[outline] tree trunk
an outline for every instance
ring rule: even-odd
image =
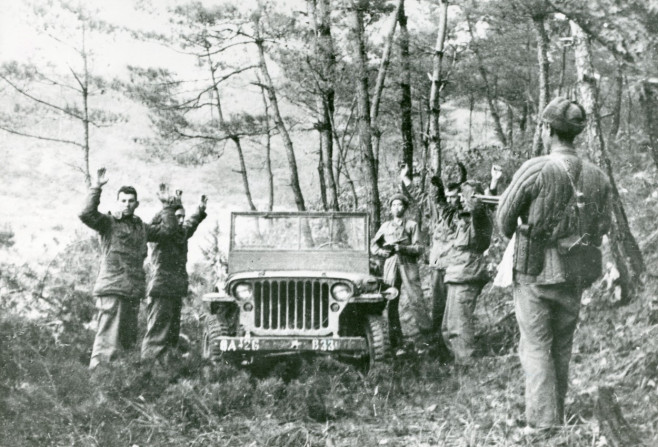
[[[532,148],[532,156],[540,156],[543,152],[543,145],[541,139],[541,126],[542,128],[541,114],[548,103],[550,98],[549,85],[549,63],[547,55],[548,39],[545,28],[545,14],[536,14],[532,18],[537,44],[537,53],[539,69],[539,98],[537,112],[538,114]]]
[[[350,188],[353,199],[353,205],[352,209],[354,210],[358,209],[358,197],[355,185],[350,174],[348,166],[345,158],[348,147],[344,143],[344,139],[351,121],[356,103],[356,98],[352,104],[349,117],[345,125],[346,130],[343,134],[343,139],[339,138],[335,123],[332,118],[332,126],[334,133],[335,142],[339,152],[336,167],[336,178],[340,179],[340,173],[343,172]],[[348,146],[351,144],[351,138],[347,145]]]
[[[442,64],[444,53],[445,40],[447,31],[447,20],[448,0],[439,0],[439,12],[437,37],[434,50],[432,64],[433,69],[431,83],[429,101],[429,145],[430,169],[438,175],[441,175],[442,167],[442,152],[441,148],[439,120],[440,116],[440,99],[439,95],[442,82],[441,78],[442,74]]]
[[[396,8],[392,15],[390,24],[385,37],[385,42],[383,51],[372,97],[370,109],[370,118],[371,124],[374,156],[378,167],[379,164],[381,131],[378,125],[379,108],[391,57],[393,40],[398,20],[399,11],[402,6],[404,0],[398,0]]]
[[[413,134],[412,108],[410,56],[409,51],[409,33],[407,27],[407,18],[404,7],[404,0],[400,0],[399,4],[398,19],[400,26],[399,44],[400,54],[400,104],[402,147],[402,160],[409,168],[409,174],[413,176],[414,149]]]
[[[348,166],[345,160],[343,148],[339,146],[340,165],[350,188],[350,191],[353,198],[353,205],[352,209],[354,210],[358,209],[359,203],[355,185],[350,174]],[[335,140],[338,142],[338,139]]]
[[[274,113],[273,117],[278,130],[282,137],[288,161],[290,173],[290,180],[296,206],[299,211],[306,211],[303,194],[299,182],[298,169],[293,145],[286,126],[281,115],[276,94],[271,77],[268,70],[265,57],[264,41],[260,36],[260,20],[257,15],[254,20],[254,41],[258,49],[259,63],[259,67],[264,80],[270,105]]]
[[[566,79],[566,65],[567,45],[563,44],[562,47],[561,59],[560,74],[558,86],[558,96],[563,96],[565,79]]]
[[[519,118],[518,122],[520,133],[520,137],[521,141],[525,141],[525,133],[526,131],[528,118],[529,108],[527,101],[524,101],[523,104],[520,118]]]
[[[89,97],[89,78],[88,61],[86,47],[86,26],[83,21],[82,28],[82,49],[81,53],[83,61],[84,79],[82,89],[82,94],[84,109],[83,127],[84,127],[83,160],[83,172],[85,179],[85,183],[88,188],[91,187],[91,180],[89,160],[90,152],[90,122],[88,105]]]
[[[514,142],[513,138],[514,132],[513,133],[514,126],[514,113],[513,109],[509,103],[506,104],[507,126],[507,136],[506,136],[509,148],[513,150]]]
[[[243,182],[244,191],[251,211],[258,211],[253,201],[248,180],[248,174],[243,151],[240,138],[234,136],[230,138],[234,143],[236,147],[238,154],[240,165],[240,170]]]
[[[248,173],[240,139],[237,135],[230,135],[229,137],[233,142],[235,144],[239,159],[240,167],[240,172],[243,183],[244,192],[250,209],[252,211],[257,211],[250,191],[250,187],[248,179]],[[206,48],[206,58],[207,56],[212,81],[213,85],[212,90],[216,98],[215,108],[217,109],[219,126],[223,132],[230,133],[230,129],[228,129],[225,122],[221,103],[220,94],[218,86],[218,82],[215,75],[216,68],[214,64],[208,48]]]
[[[642,88],[640,96],[640,102],[644,112],[644,122],[646,131],[649,137],[650,148],[652,156],[657,167],[658,167],[658,84],[658,80],[653,79],[642,82]],[[628,122],[630,123],[630,103],[629,106],[629,117]],[[630,126],[628,132],[630,134]]]
[[[350,41],[353,48],[353,56],[357,71],[357,110],[360,144],[364,160],[366,164],[364,171],[368,198],[368,209],[371,220],[371,234],[374,235],[381,223],[381,204],[379,196],[377,164],[373,150],[372,131],[371,127],[370,110],[369,83],[364,39],[363,34],[363,11],[368,9],[369,1],[353,1],[348,12],[350,21]]]
[[[633,429],[625,419],[618,404],[612,389],[607,387],[598,387],[598,394],[595,406],[595,411],[601,430],[604,435],[608,445],[615,447],[629,447],[643,445]]]
[[[325,177],[325,166],[323,154],[323,136],[320,131],[319,136],[318,166],[317,167],[319,179],[320,193],[321,202],[324,210],[326,211],[328,210],[327,191],[327,187]]]
[[[469,104],[468,127],[468,131],[467,148],[470,152],[472,145],[472,132],[473,114],[475,102],[475,97],[471,94],[468,99],[469,99]]]
[[[508,144],[501,122],[500,114],[496,104],[496,98],[489,82],[487,73],[485,68],[484,63],[476,43],[471,24],[470,18],[467,14],[467,23],[471,39],[471,47],[476,57],[478,65],[478,69],[483,81],[485,89],[485,95],[487,102],[494,124],[494,129],[496,136],[503,146],[507,146]]]
[[[615,93],[612,113],[613,117],[609,137],[613,141],[617,136],[620,128],[621,118],[621,114],[623,94],[624,80],[624,68],[622,63],[618,63],[615,79]]]
[[[258,81],[260,86],[261,96],[263,101],[265,122],[266,138],[266,142],[265,146],[266,152],[266,166],[268,189],[268,198],[267,211],[273,211],[274,195],[274,183],[271,158],[271,134],[270,127],[269,106],[267,100],[265,89],[259,79]]]
[[[331,6],[329,0],[308,0],[309,10],[312,19],[315,42],[315,55],[310,55],[311,59],[315,58],[319,59],[318,82],[319,91],[317,96],[318,114],[318,128],[321,138],[321,161],[323,168],[321,178],[325,185],[326,206],[332,210],[338,211],[338,192],[333,170],[333,140],[332,119],[335,109],[335,91],[334,86],[336,57],[334,51],[330,20]]]
[[[577,24],[570,22],[572,33],[574,37],[574,44],[580,103],[584,108],[589,118],[587,122],[586,135],[589,157],[607,173],[611,184],[612,222],[610,234],[612,252],[615,262],[620,273],[620,278],[625,301],[627,301],[640,281],[640,275],[645,269],[643,257],[636,240],[631,232],[627,217],[617,188],[602,132],[598,108],[597,85],[597,75],[592,64],[589,38]]]

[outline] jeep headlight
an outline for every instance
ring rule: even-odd
[[[349,299],[352,295],[352,288],[348,284],[344,283],[336,283],[331,289],[332,296],[339,301],[343,301]]]
[[[234,294],[236,298],[243,301],[250,300],[253,295],[253,289],[251,285],[246,283],[240,283],[235,286],[234,290]]]

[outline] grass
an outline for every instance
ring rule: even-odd
[[[337,446],[600,446],[607,445],[595,416],[596,389],[602,385],[614,387],[621,408],[630,424],[649,446],[658,444],[658,323],[646,309],[658,292],[657,278],[648,277],[644,291],[631,305],[616,308],[601,290],[593,290],[583,306],[575,339],[567,406],[571,422],[551,439],[539,440],[520,436],[523,423],[523,375],[515,352],[519,335],[513,318],[502,319],[512,311],[510,292],[486,288],[476,307],[481,356],[475,366],[465,372],[431,358],[394,362],[365,374],[329,358],[303,359],[247,370],[211,365],[200,358],[198,307],[186,307],[183,331],[191,338],[190,354],[167,368],[141,364],[135,352],[108,368],[90,374],[87,367],[94,333],[81,324],[88,320],[93,302],[89,293],[96,263],[93,247],[70,252],[61,248],[71,240],[89,239],[91,233],[82,229],[76,216],[83,193],[80,176],[67,165],[78,160],[78,154],[65,148],[47,147],[11,137],[3,147],[7,161],[0,169],[9,186],[2,194],[8,209],[6,231],[12,242],[5,251],[21,261],[0,264],[0,278],[8,291],[0,302],[0,446]],[[203,168],[175,166],[143,160],[130,138],[142,134],[143,128],[135,124],[108,134],[92,153],[93,166],[106,165],[111,173],[111,190],[123,183],[135,183],[143,197],[139,215],[149,219],[157,207],[149,197],[160,180],[167,180],[184,190],[188,201],[203,192],[211,196],[210,220],[191,244],[196,251],[217,217],[226,235],[228,210],[245,207],[239,175],[229,169],[237,165],[230,149],[222,159]],[[646,156],[630,167],[615,158],[631,223],[654,272],[657,254],[655,233],[655,176],[648,179],[632,176],[647,165]],[[46,297],[64,305],[35,314],[38,318],[26,319],[27,310],[37,306],[30,292],[45,273],[32,263],[42,265],[55,258]],[[315,168],[313,148],[302,146],[307,133],[297,133],[299,163],[309,191],[316,191],[312,184]],[[287,185],[277,183],[277,207],[286,208],[292,203]],[[249,148],[250,172],[255,180],[263,170],[254,148]],[[288,177],[280,146],[275,148],[277,180]],[[254,196],[265,197],[263,183],[254,182]],[[110,209],[112,196],[105,193],[101,209]],[[9,152],[13,146],[23,148],[19,153]],[[33,271],[20,264],[29,260]],[[8,294],[25,287],[25,293]]]
[[[630,423],[649,445],[658,442],[657,366],[656,326],[642,310],[642,299],[622,308],[614,307],[599,293],[582,309],[580,326],[576,335],[567,410],[571,417],[570,423],[553,437],[542,440],[521,437],[523,405],[522,372],[515,353],[514,319],[504,321],[496,333],[505,334],[496,353],[487,350],[472,369],[462,371],[431,358],[393,362],[376,368],[367,375],[329,358],[303,359],[245,370],[226,365],[213,366],[199,357],[199,325],[187,311],[183,330],[193,339],[189,354],[168,367],[141,364],[135,352],[109,367],[89,373],[87,364],[93,333],[82,329],[53,336],[50,327],[6,312],[0,322],[0,445],[25,446],[122,446],[126,445],[151,446],[393,446],[514,446],[535,445],[566,446],[605,446],[594,412],[597,386],[614,386],[621,408]],[[486,322],[507,311],[502,294],[493,292],[484,294],[477,309],[482,331],[495,333]],[[658,285],[649,280],[643,299],[653,295]]]

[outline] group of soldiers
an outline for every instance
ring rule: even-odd
[[[429,202],[432,216],[431,245],[429,255],[431,298],[429,302],[424,299],[417,261],[424,252],[417,223],[403,217],[411,203],[419,205],[423,196],[410,177],[408,167],[404,165],[400,173],[400,192],[390,197],[389,204],[393,219],[384,223],[371,241],[371,252],[385,259],[383,270],[383,280],[401,290],[401,296],[389,304],[388,312],[391,341],[397,355],[421,353],[434,348],[441,354],[447,349],[451,352],[457,365],[466,366],[472,363],[475,350],[475,337],[472,317],[478,295],[489,279],[483,254],[489,246],[493,228],[493,206],[482,203],[476,195],[496,195],[502,172],[500,165],[492,165],[490,182],[485,189],[478,181],[468,180],[465,166],[458,161],[459,179],[444,186],[440,176],[431,176],[432,191]]]
[[[206,215],[207,198],[203,195],[197,209],[186,221],[181,190],[171,196],[166,185],[161,185],[158,197],[164,207],[149,223],[145,223],[133,213],[139,205],[137,191],[131,186],[122,186],[117,193],[117,210],[104,215],[98,211],[102,187],[108,182],[105,169],[101,167],[98,171],[96,185],[91,188],[84,208],[79,216],[84,224],[99,233],[101,248],[100,268],[93,292],[96,302],[98,326],[92,350],[90,369],[116,358],[121,349],[130,349],[136,344],[138,329],[138,313],[142,297],[147,296],[147,328],[141,348],[141,359],[157,359],[161,361],[175,354],[179,339],[182,302],[188,290],[187,259],[188,241]],[[145,273],[143,265],[148,253],[147,242],[154,242],[151,255],[151,275],[147,286]]]
[[[486,191],[480,183],[467,179],[464,167],[460,164],[460,179],[444,187],[440,177],[433,175],[431,242],[429,261],[431,269],[431,300],[424,299],[417,262],[424,251],[417,223],[403,216],[411,203],[421,200],[406,167],[402,168],[400,191],[388,200],[393,219],[384,223],[371,241],[371,253],[384,258],[383,276],[385,281],[401,290],[400,297],[389,303],[388,312],[391,342],[399,356],[444,346],[451,352],[459,369],[473,364],[476,349],[473,316],[477,297],[488,280],[483,253],[489,247],[494,226],[511,241],[513,252],[513,293],[516,317],[520,330],[519,356],[525,375],[526,418],[528,431],[550,431],[564,422],[564,402],[568,384],[568,370],[582,291],[601,275],[601,253],[598,247],[609,228],[609,183],[606,174],[593,164],[578,157],[573,142],[586,126],[585,110],[575,102],[559,97],[549,103],[542,114],[542,142],[548,155],[531,158],[521,166],[500,198],[497,208],[482,202],[480,196]],[[494,166],[486,194],[496,195],[501,172],[499,166]]]
[[[371,254],[385,258],[382,275],[386,282],[401,289],[400,297],[388,303],[388,312],[391,342],[399,355],[422,352],[438,341],[452,352],[456,365],[467,366],[473,363],[476,349],[473,316],[477,298],[488,279],[483,254],[489,246],[495,222],[502,235],[514,239],[513,290],[516,317],[520,330],[519,354],[525,375],[526,417],[529,428],[540,430],[552,429],[563,423],[569,364],[582,291],[601,274],[600,238],[609,230],[609,184],[606,175],[593,164],[578,157],[572,141],[586,126],[586,115],[580,104],[559,97],[549,103],[542,114],[542,140],[548,155],[532,158],[521,166],[502,195],[497,208],[480,201],[479,194],[496,195],[501,174],[500,166],[493,166],[488,187],[466,178],[465,168],[460,164],[460,179],[445,186],[439,176],[432,176],[432,223],[429,262],[431,269],[431,300],[424,300],[418,262],[424,251],[417,223],[404,217],[408,206],[421,198],[405,166],[400,175],[400,193],[391,196],[389,203],[392,219],[382,224],[371,243]],[[102,215],[98,210],[102,187],[108,182],[102,168],[79,219],[101,235],[101,266],[93,293],[97,300],[98,325],[89,368],[113,359],[121,348],[129,348],[136,343],[138,313],[141,297],[148,296],[148,325],[142,345],[142,359],[161,358],[178,343],[182,299],[187,293],[187,242],[206,215],[206,199],[203,195],[197,211],[186,220],[180,192],[171,195],[163,184],[158,195],[163,207],[148,225],[133,214],[139,204],[134,187],[122,187],[117,194],[119,211]],[[143,263],[147,255],[147,242],[154,243],[151,256],[152,277],[147,289]],[[428,334],[435,339],[428,344]]]

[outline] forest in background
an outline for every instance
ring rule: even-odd
[[[613,385],[635,433],[650,445],[658,427],[655,276],[658,248],[656,174],[658,163],[658,82],[655,60],[658,7],[655,2],[602,0],[372,1],[223,2],[213,6],[199,2],[166,5],[137,0],[112,8],[55,0],[42,0],[11,6],[38,38],[34,50],[2,61],[0,89],[5,100],[0,108],[3,196],[9,210],[0,230],[2,335],[3,400],[0,408],[8,445],[119,445],[129,434],[139,446],[197,442],[205,445],[353,445],[354,439],[365,445],[466,445],[515,445],[516,418],[521,414],[520,379],[509,293],[488,287],[478,307],[484,363],[464,376],[428,360],[413,366],[418,374],[405,377],[410,365],[395,365],[366,377],[335,363],[303,363],[294,372],[280,366],[261,378],[230,369],[208,372],[195,346],[200,308],[194,299],[212,283],[213,265],[223,254],[227,215],[232,209],[363,210],[370,214],[372,228],[388,216],[384,204],[394,190],[400,162],[412,166],[423,189],[434,171],[449,179],[456,160],[464,162],[471,177],[486,182],[491,163],[502,164],[507,179],[526,158],[543,153],[537,117],[546,103],[559,94],[578,101],[588,110],[588,128],[577,141],[579,152],[601,166],[614,184],[614,219],[605,258],[619,269],[622,297],[612,297],[601,282],[588,292],[573,368],[574,422],[558,445],[604,445],[605,433],[595,403],[599,385]],[[95,239],[76,220],[78,206],[96,168],[107,165],[112,186],[133,182],[142,196],[139,214],[147,219],[157,208],[150,192],[163,179],[184,190],[187,202],[206,192],[217,222],[200,237],[185,330],[191,335],[190,358],[179,370],[151,372],[127,363],[96,384],[87,377],[85,366],[91,344],[93,304],[90,294],[97,254]],[[41,421],[44,400],[53,403],[56,416],[29,437],[26,415]],[[489,254],[493,268],[505,243],[498,237]],[[102,207],[111,207],[112,193],[106,193]],[[427,226],[423,207],[415,215]],[[477,408],[484,395],[488,408]],[[379,434],[369,441],[369,429]]]

